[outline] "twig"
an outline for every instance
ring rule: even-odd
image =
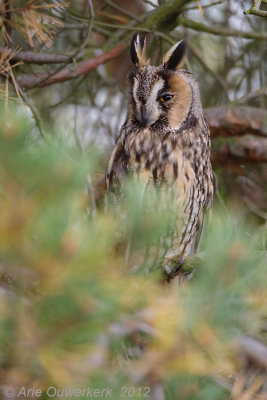
[[[263,95],[267,95],[267,86],[265,86],[253,92],[248,93],[238,99],[235,100],[231,103],[233,104],[240,103],[244,103],[255,98],[259,97]]]
[[[223,388],[227,390],[227,391],[231,393],[232,389],[232,385],[233,386],[230,380],[222,376],[214,376],[216,377],[212,377],[212,380],[218,384]]]
[[[33,10],[44,9],[55,9],[59,7],[66,7],[70,5],[66,2],[62,3],[48,4],[33,4],[33,1],[29,1],[25,6],[21,6],[10,8],[9,9],[4,11],[2,10],[0,10],[0,16],[1,14],[10,13],[15,13],[13,12],[21,13]]]
[[[7,115],[8,108],[9,92],[9,75],[6,76],[5,89],[5,114]]]
[[[156,5],[151,1],[147,0],[143,0],[144,3],[148,4],[154,8],[156,8]]]
[[[207,8],[217,5],[225,3],[228,0],[220,0],[216,1],[212,3],[205,5],[201,5],[201,8]],[[190,6],[192,7],[188,7],[183,10],[186,11],[197,9],[200,7],[197,6]]]
[[[133,14],[116,4],[115,4],[110,0],[103,0],[112,7],[118,10],[119,11],[132,19],[136,20],[136,21],[140,22],[143,20],[137,16]]]
[[[241,37],[247,39],[257,39],[266,40],[267,38],[267,33],[263,32],[262,33],[252,32],[247,32],[239,30],[230,30],[208,26],[202,23],[197,22],[192,20],[183,18],[179,18],[179,24],[191,29],[202,32],[205,32],[216,35],[223,36]]]
[[[59,106],[63,104],[72,97],[75,91],[76,91],[86,78],[86,75],[83,75],[76,85],[74,85],[68,94],[59,101],[53,104],[49,105],[43,108],[55,109],[54,108]]]
[[[47,140],[49,138],[48,137],[43,127],[43,123],[38,111],[28,98],[27,96],[13,75],[11,78],[11,81],[18,95],[19,98],[19,95],[24,102],[30,109],[34,119],[37,127],[40,133],[41,137]]]
[[[9,44],[11,40],[12,26],[10,25],[11,15],[9,12],[10,6],[9,2],[3,2],[2,0],[2,11],[4,11],[2,19],[2,29],[4,42],[7,46]]]
[[[93,20],[95,16],[94,10],[92,2],[92,0],[87,0],[88,4],[89,12],[89,22],[86,37],[82,45],[79,50],[81,51],[82,50],[86,47],[88,40],[91,34],[93,22]],[[74,54],[73,58],[76,58],[78,54],[77,52],[76,54]]]
[[[91,177],[89,173],[87,175],[87,187],[88,195],[90,196],[91,200],[92,212],[92,216],[95,216],[96,214],[96,203],[95,194],[93,186]],[[86,155],[84,148],[77,131],[77,113],[75,109],[74,129],[74,136],[77,144],[80,150],[83,157],[84,157],[85,159]]]
[[[109,28],[120,29],[133,31],[144,32],[148,33],[152,31],[151,30],[147,28],[134,26],[127,25],[123,25],[108,23],[99,21],[95,21],[95,25]]]
[[[197,59],[203,66],[215,79],[225,92],[227,100],[229,101],[228,87],[227,86],[224,80],[209,67],[209,66],[195,49],[195,48],[188,44],[188,48],[190,49],[193,54]]]
[[[91,200],[92,212],[92,216],[95,216],[97,211],[95,195],[94,188],[92,182],[92,180],[90,174],[87,174],[87,185],[88,193],[90,196]]]
[[[267,346],[263,343],[258,340],[255,339],[247,336],[242,336],[238,338],[238,340],[245,353],[248,357],[248,358],[256,363],[260,366],[266,369],[267,367]]]
[[[65,23],[58,28],[58,29],[63,30],[67,30],[71,29],[70,30],[74,29],[81,30],[86,29],[88,25],[89,24],[84,22],[76,23],[69,23],[63,22]]]
[[[80,23],[64,23],[64,25],[58,27],[58,30],[73,30],[73,29],[77,30],[81,30],[86,29],[86,27],[89,25],[86,23],[82,22]],[[110,36],[110,32],[102,28],[95,26],[95,24],[93,24],[94,26],[94,31],[104,36],[104,37],[108,37]]]
[[[251,212],[263,219],[267,220],[267,212],[265,212],[259,208],[246,196],[244,196],[243,199],[244,202],[247,206]]]
[[[262,0],[253,0],[253,3],[251,7],[247,10],[243,12],[246,15],[254,15],[262,17],[267,17],[267,11],[260,10],[260,7]],[[266,4],[266,3],[264,0],[263,2]]]

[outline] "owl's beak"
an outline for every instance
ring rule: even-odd
[[[153,112],[147,110],[145,106],[142,106],[141,109],[141,116],[140,120],[144,126],[146,126],[151,125],[154,121],[155,123],[155,117]]]

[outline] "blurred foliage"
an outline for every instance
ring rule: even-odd
[[[98,157],[94,148],[89,149],[86,157],[82,157],[75,148],[65,145],[59,138],[45,142],[29,137],[32,121],[19,113],[17,108],[9,108],[9,114],[0,113],[0,191],[1,195],[0,218],[0,385],[14,387],[17,391],[22,387],[43,389],[42,399],[50,398],[45,392],[48,387],[65,388],[111,388],[114,400],[121,397],[123,385],[127,387],[127,398],[140,399],[149,393],[151,399],[156,399],[160,390],[165,391],[165,399],[215,400],[230,398],[242,400],[245,392],[252,389],[251,400],[258,389],[252,387],[256,379],[266,379],[266,373],[257,367],[252,379],[245,378],[244,354],[238,338],[243,335],[259,338],[267,345],[266,328],[267,291],[266,256],[264,245],[264,232],[255,225],[244,225],[244,218],[234,207],[227,212],[217,205],[203,245],[204,250],[190,284],[173,282],[169,285],[161,282],[161,267],[149,274],[149,267],[126,269],[125,264],[125,252],[121,250],[121,242],[131,240],[133,248],[139,252],[143,251],[157,230],[161,235],[165,220],[154,213],[144,230],[144,218],[138,218],[140,193],[138,186],[130,186],[126,201],[127,219],[116,210],[105,211],[103,205],[92,214],[88,175],[93,179],[98,170]],[[81,395],[67,398],[87,398]]]

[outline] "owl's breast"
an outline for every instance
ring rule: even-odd
[[[187,192],[190,187],[194,184],[195,178],[195,174],[190,161],[190,153],[184,151],[184,147],[179,141],[176,135],[170,132],[159,133],[146,129],[138,133],[128,136],[125,141],[125,149],[129,156],[129,161],[128,166],[129,172],[138,174],[146,179],[150,179],[156,182],[165,182],[177,186],[180,194]]]
[[[135,171],[144,170],[142,169],[152,170],[162,164],[162,142],[160,139],[158,133],[152,132],[148,129],[145,129],[140,132],[133,134],[128,137],[125,142],[125,148],[129,156],[129,164],[130,170]]]

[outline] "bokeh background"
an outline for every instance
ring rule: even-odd
[[[0,0],[0,277],[0,392],[3,399],[17,398],[22,387],[42,389],[41,399],[49,398],[46,389],[52,386],[59,389],[112,388],[112,398],[169,400],[266,399],[267,392],[266,257],[267,182],[266,41],[266,1],[234,0],[160,0],[78,0],[74,1]],[[190,267],[194,277],[186,283],[164,283],[160,263],[138,257],[151,242],[159,239],[167,223],[160,215],[144,216],[140,212],[140,188],[129,185],[126,218],[115,210],[105,211],[104,176],[106,165],[120,127],[127,115],[127,74],[132,68],[129,55],[130,39],[136,31],[147,37],[147,50],[153,64],[160,63],[164,52],[183,37],[188,41],[188,52],[184,68],[194,73],[199,83],[204,112],[210,127],[212,139],[212,160],[218,186],[211,219],[197,262]],[[133,251],[130,268],[125,257],[129,240]],[[88,398],[85,394],[67,392],[66,398]]]

